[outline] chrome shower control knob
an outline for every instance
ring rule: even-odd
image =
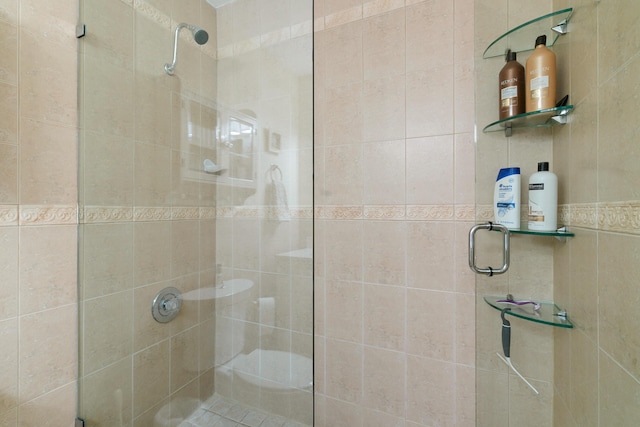
[[[174,319],[178,314],[181,308],[182,302],[182,296],[178,289],[171,287],[167,287],[159,292],[155,297],[152,304],[152,315],[155,320],[160,323],[166,323]]]
[[[170,299],[163,301],[160,308],[160,312],[163,314],[168,314],[172,312],[177,310],[178,306],[177,299],[170,295]]]

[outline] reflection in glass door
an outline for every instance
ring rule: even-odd
[[[211,426],[234,422],[249,425],[313,426],[312,203],[312,1],[143,0],[139,1],[80,0],[81,18],[87,33],[80,41],[80,146],[79,305],[79,415],[87,426]]]

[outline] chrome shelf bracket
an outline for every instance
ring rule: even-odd
[[[555,26],[551,28],[551,30],[561,35],[568,33],[568,21],[565,19],[559,23]]]
[[[551,119],[560,124],[566,124],[568,120],[568,110],[563,110],[559,112],[559,114],[552,116]]]

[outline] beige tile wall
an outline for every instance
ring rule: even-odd
[[[640,391],[640,371],[637,364],[639,319],[633,302],[638,300],[638,256],[640,245],[638,222],[638,192],[637,143],[638,121],[632,112],[638,110],[637,94],[640,89],[638,76],[640,31],[636,25],[640,15],[640,6],[636,1],[598,2],[583,0],[577,2],[555,1],[554,7],[575,7],[574,28],[565,47],[571,59],[571,68],[566,78],[570,83],[576,110],[571,125],[554,135],[554,151],[566,159],[558,179],[564,183],[565,214],[576,230],[576,236],[555,255],[555,298],[567,307],[576,327],[568,333],[557,332],[555,336],[555,396],[554,415],[556,425],[585,426],[635,425],[640,417],[637,402]]]
[[[0,424],[10,426],[70,426],[75,418],[77,354],[76,263],[76,196],[77,121],[76,94],[77,54],[75,32],[77,9],[75,2],[57,1],[44,4],[27,0],[8,0],[0,2],[0,204],[0,281],[1,285],[0,328],[3,343],[0,350],[3,369],[0,390]]]
[[[473,1],[362,1],[315,0],[315,12],[315,381],[317,426],[382,426],[475,425],[474,376],[474,278],[468,271],[465,248],[468,229],[474,219],[473,68]]]

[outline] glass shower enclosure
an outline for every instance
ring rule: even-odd
[[[313,233],[312,0],[80,0],[80,17],[85,29],[79,40],[80,159],[79,242],[79,329],[78,416],[87,427],[257,425],[311,426],[313,422],[313,312],[312,239]]]

